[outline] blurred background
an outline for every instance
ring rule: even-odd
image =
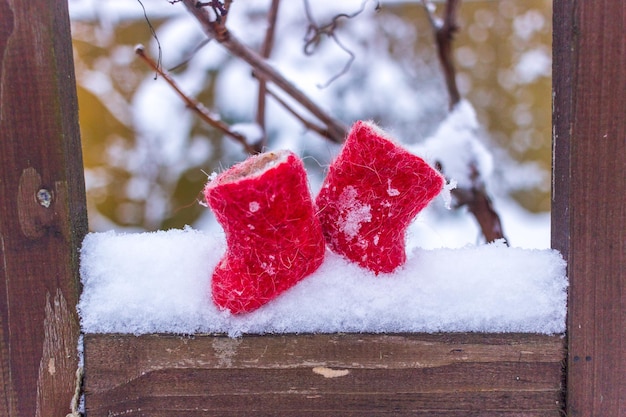
[[[247,157],[241,146],[200,121],[162,79],[133,53],[136,44],[143,44],[154,60],[161,56],[163,69],[168,69],[181,88],[229,124],[245,126],[255,121],[258,86],[247,64],[229,55],[216,41],[207,43],[199,25],[182,4],[163,0],[70,0],[90,230],[146,231],[191,226],[195,228],[220,231],[209,210],[201,204],[201,192],[209,174],[222,170]],[[309,0],[311,16],[307,17],[303,0],[293,0],[280,2],[275,45],[269,61],[317,103],[348,125],[359,119],[372,119],[405,144],[417,144],[432,135],[448,113],[448,97],[438,60],[431,26],[420,1]],[[479,138],[492,154],[494,169],[486,183],[512,246],[549,248],[551,133],[551,0],[467,0],[462,2],[454,49],[460,93],[475,107],[480,126]],[[339,147],[305,128],[270,97],[266,109],[267,149],[291,148],[305,159],[314,194]],[[479,229],[465,210],[446,210],[441,202],[434,202],[410,230],[418,247],[455,247],[482,241]],[[270,0],[233,1],[227,27],[249,47],[260,50],[265,34]],[[333,37],[321,37],[306,55],[304,48],[310,18],[320,26],[329,23],[340,13],[351,14],[363,9],[356,17],[338,19]],[[435,2],[440,15],[444,4]],[[353,55],[355,60],[342,74]]]

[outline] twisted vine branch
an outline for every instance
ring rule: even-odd
[[[309,56],[313,54],[316,47],[324,36],[331,38],[339,48],[347,54],[349,58],[340,72],[333,76],[322,85],[317,86],[320,88],[326,88],[334,81],[347,73],[356,57],[353,52],[342,43],[335,32],[336,29],[339,24],[340,19],[351,19],[361,14],[365,9],[366,4],[370,0],[365,0],[362,4],[361,8],[352,14],[341,13],[333,17],[329,23],[320,26],[316,23],[310,8],[310,1],[304,0],[305,13],[309,24],[305,37],[303,50],[304,54]],[[377,9],[381,6],[377,3],[376,7]]]

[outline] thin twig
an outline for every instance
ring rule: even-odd
[[[351,67],[355,59],[354,53],[343,44],[339,39],[335,31],[339,23],[339,20],[343,18],[347,19],[351,19],[361,14],[365,9],[365,7],[369,0],[363,1],[360,9],[352,14],[341,13],[333,17],[330,23],[320,26],[316,23],[310,8],[309,0],[305,0],[304,3],[306,16],[309,24],[305,38],[305,43],[303,49],[304,53],[309,56],[313,54],[316,46],[318,45],[324,35],[332,39],[339,48],[350,56],[341,71],[333,76],[323,84],[318,85],[319,88],[326,88],[336,80],[347,73]],[[379,5],[377,2],[376,8],[378,9]]]
[[[175,65],[175,66],[168,69],[168,72],[174,72],[176,71],[188,63],[197,53],[199,51],[210,42],[210,39],[203,39],[200,43],[191,50],[191,52],[185,54],[185,56],[182,61]]]
[[[292,107],[269,88],[266,88],[266,93],[270,96],[275,100],[304,125],[308,129],[313,131],[317,133],[323,137],[329,137],[329,133],[328,130],[306,119],[301,115]]]
[[[499,239],[504,239],[507,243],[503,230],[500,218],[494,207],[491,199],[486,190],[485,185],[475,164],[470,165],[472,186],[469,188],[461,188],[453,189],[451,192],[455,199],[458,207],[466,205],[477,221],[482,232],[487,242],[492,242]]]
[[[258,153],[247,141],[246,137],[229,129],[229,126],[211,115],[210,113],[202,104],[191,98],[183,92],[172,78],[165,71],[160,68],[154,60],[147,56],[142,45],[138,45],[135,49],[136,54],[165,80],[183,100],[189,108],[195,112],[203,121],[240,143],[249,154]]]
[[[327,126],[329,134],[328,138],[332,141],[339,143],[343,142],[348,129],[346,125],[331,116],[316,104],[306,95],[277,71],[262,57],[256,52],[239,41],[235,36],[230,33],[226,27],[212,20],[207,11],[202,8],[195,8],[195,0],[181,0],[188,10],[200,23],[207,36],[220,42],[231,54],[244,60],[253,68],[255,76],[268,82],[272,82],[305,108]]]
[[[162,50],[160,42],[154,27],[149,19],[144,5],[141,0],[137,0],[141,7],[143,12],[144,18],[147,23],[151,33],[157,44],[158,50],[158,57],[156,62],[156,66],[160,68],[162,61]],[[155,73],[155,80],[157,76]]]
[[[269,59],[274,43],[276,24],[280,0],[272,0],[272,1],[268,15],[268,22],[264,42],[261,49],[261,56],[265,59]],[[259,78],[259,87],[257,105],[256,121],[263,131],[263,137],[258,146],[262,148],[267,144],[267,138],[265,122],[267,84],[265,80]]]

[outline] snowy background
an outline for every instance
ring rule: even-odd
[[[271,63],[325,109],[348,125],[359,119],[372,119],[406,145],[428,159],[446,159],[447,174],[462,183],[463,173],[453,169],[471,156],[478,159],[506,235],[514,247],[549,248],[550,82],[550,1],[539,0],[525,1],[463,1],[460,18],[461,28],[455,48],[458,85],[467,101],[455,117],[448,117],[447,97],[428,21],[419,1],[385,1],[364,3],[364,12],[351,19],[342,19],[335,35],[355,58],[348,71],[325,88],[319,88],[341,72],[351,56],[331,39],[323,37],[310,57],[303,52],[308,23],[302,1],[281,2]],[[187,224],[201,230],[220,232],[211,213],[197,202],[208,173],[221,170],[247,157],[239,145],[203,125],[161,79],[135,58],[133,46],[142,42],[155,59],[161,50],[164,68],[169,68],[181,87],[231,124],[247,124],[255,119],[257,86],[248,65],[228,55],[216,41],[202,46],[203,35],[197,23],[180,4],[171,4],[165,0],[144,0],[145,11],[156,31],[158,42],[152,36],[141,5],[137,0],[70,0],[81,114],[90,226],[93,231],[137,231],[181,228]],[[338,147],[306,130],[275,102],[268,98],[267,123],[268,149],[290,148],[305,159],[314,195]],[[417,220],[410,231],[410,248],[461,247],[483,241],[473,218],[463,210],[447,210],[439,198]],[[252,48],[259,49],[265,33],[268,0],[234,2],[228,21],[229,29]],[[362,0],[328,1],[310,1],[313,18],[320,26],[339,13],[354,13],[362,8]]]

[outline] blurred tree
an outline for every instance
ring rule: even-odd
[[[161,78],[154,81],[154,72],[133,58],[134,44],[145,43],[152,56],[158,56],[158,48],[138,3],[132,14],[99,3],[100,15],[79,10],[72,15],[91,226],[94,230],[124,227],[150,230],[192,224],[208,213],[195,201],[207,178],[204,172],[220,169],[246,157],[240,146],[192,116]],[[420,2],[367,2],[361,14],[362,1],[340,2],[310,2],[308,17],[303,2],[282,2],[277,17],[271,62],[303,91],[336,118],[348,124],[357,119],[374,119],[407,144],[419,142],[433,133],[446,114],[447,98],[428,19]],[[549,210],[550,124],[550,0],[465,1],[460,9],[459,30],[454,52],[457,68],[457,81],[461,94],[474,104],[485,132],[484,140],[499,161],[489,187],[498,196],[510,196],[532,211]],[[258,82],[250,76],[250,68],[228,55],[215,41],[204,45],[200,27],[180,4],[144,2],[163,54],[163,63],[183,89],[210,109],[219,109],[220,118],[230,124],[255,122]],[[266,100],[266,130],[269,148],[288,147],[307,157],[314,187],[320,180],[323,169],[336,151],[336,146],[307,130],[274,100]],[[255,0],[245,4],[234,3],[228,17],[228,27],[251,48],[262,50],[271,1]],[[305,38],[312,22],[319,27],[333,23],[332,36],[317,36],[307,44]],[[343,13],[354,18],[332,19]],[[325,88],[318,87],[334,80]]]

